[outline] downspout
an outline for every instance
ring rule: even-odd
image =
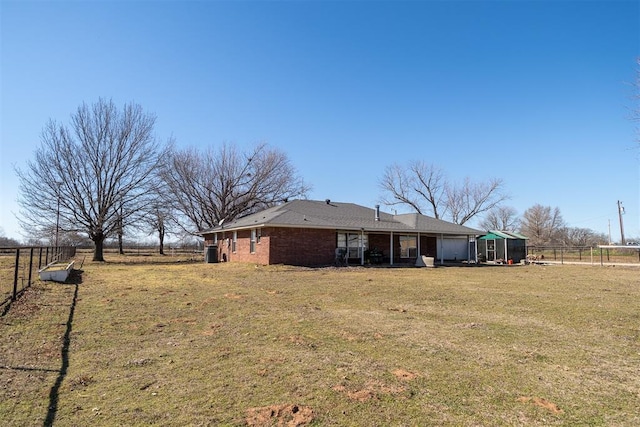
[[[444,263],[443,253],[444,249],[443,250],[444,243],[443,245],[444,236],[445,235],[441,234],[441,238],[440,243],[441,241],[440,250],[440,264],[443,265]]]

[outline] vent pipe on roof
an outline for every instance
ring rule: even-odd
[[[380,219],[380,205],[375,205],[375,221],[379,221]]]

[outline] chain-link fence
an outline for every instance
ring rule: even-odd
[[[606,265],[620,265],[627,264],[640,266],[640,248],[637,246],[614,246],[570,247],[536,246],[529,246],[527,249],[527,260],[539,263],[543,262],[566,263],[580,263]]]

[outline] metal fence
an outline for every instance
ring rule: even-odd
[[[38,271],[45,266],[52,262],[61,261],[65,261],[75,256],[76,248],[72,247],[0,247],[0,307],[8,302],[13,301],[38,278]]]
[[[640,249],[637,247],[624,247],[618,246],[614,248],[598,247],[599,246],[587,247],[568,247],[538,246],[527,246],[527,259],[542,262],[571,263],[600,264],[599,265],[625,264],[636,265],[640,266]]]

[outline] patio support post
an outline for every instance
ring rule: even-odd
[[[393,232],[391,232],[390,235],[390,265],[393,265],[394,253],[393,236]]]
[[[504,245],[505,257],[504,262],[507,263],[508,263],[508,258],[509,260],[508,253],[508,248],[507,243],[508,239],[505,238],[504,241]]]
[[[361,257],[361,265],[363,266],[365,263],[364,253],[365,249],[364,244],[364,228],[362,228],[361,231],[360,247]]]
[[[444,236],[445,235],[441,234],[440,239],[440,263],[441,265],[444,264],[443,252],[444,250],[443,248],[444,244],[443,240]]]

